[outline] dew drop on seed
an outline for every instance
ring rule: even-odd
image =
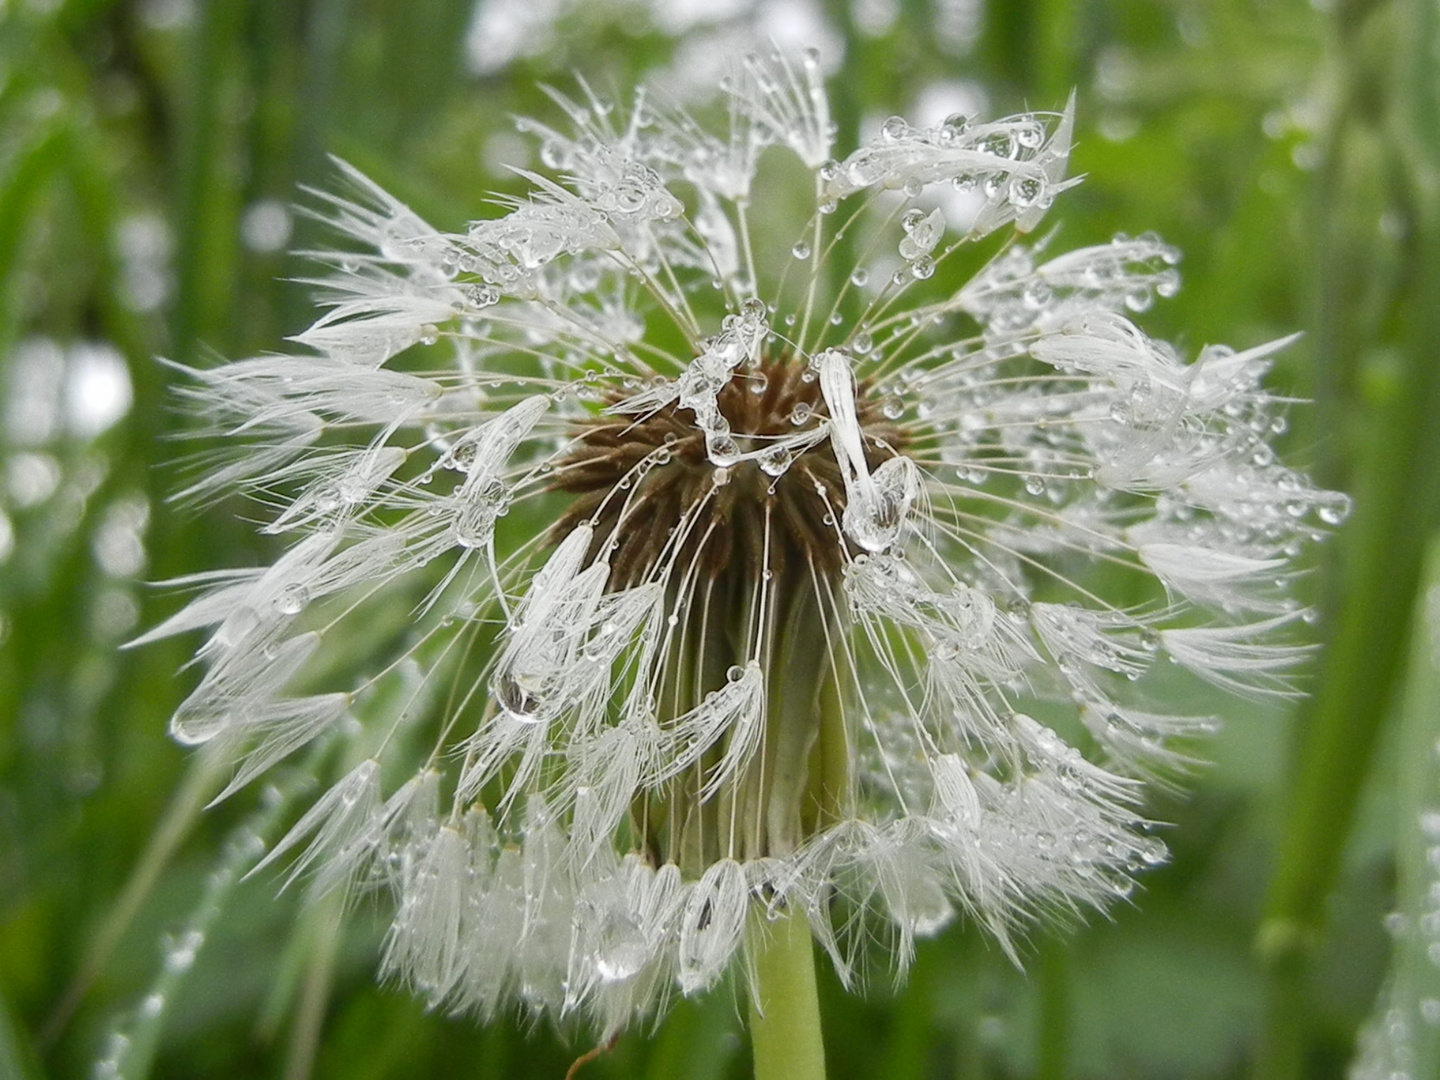
[[[881,128],[881,134],[883,139],[888,142],[897,142],[903,139],[909,132],[909,125],[903,117],[892,115],[883,122]]]
[[[1126,307],[1133,312],[1143,312],[1149,309],[1153,303],[1153,296],[1147,288],[1133,289],[1126,293],[1124,301]]]
[[[1321,504],[1318,510],[1318,515],[1321,521],[1329,525],[1338,525],[1344,522],[1349,515],[1351,508],[1351,499],[1342,493],[1332,493],[1329,500]]]
[[[309,591],[303,584],[293,583],[283,588],[274,601],[274,605],[279,612],[286,615],[298,614],[306,605],[311,597]]]
[[[641,970],[648,955],[643,934],[633,919],[624,915],[615,915],[608,918],[601,930],[601,940],[595,956],[595,970],[603,982],[610,983],[622,981],[633,976]]]

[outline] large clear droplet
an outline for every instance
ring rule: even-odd
[[[605,917],[600,932],[595,958],[595,968],[602,981],[609,983],[622,981],[636,975],[644,965],[648,954],[643,934],[637,923],[627,915],[617,912],[609,912]]]
[[[928,878],[907,882],[902,911],[896,913],[917,935],[926,936],[933,935],[945,927],[954,918],[954,909],[937,882]]]
[[[303,610],[310,598],[310,593],[307,587],[299,583],[292,583],[284,588],[275,598],[274,605],[281,614],[294,615]]]
[[[897,142],[905,138],[910,129],[906,120],[902,117],[892,115],[883,122],[881,128],[881,137],[888,142]]]
[[[493,688],[498,702],[508,717],[513,721],[524,724],[538,724],[542,718],[539,714],[541,702],[536,696],[532,694],[513,675],[505,674],[497,679]]]

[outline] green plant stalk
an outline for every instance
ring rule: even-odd
[[[771,921],[763,911],[753,910],[748,928],[753,980],[749,996],[749,1020],[756,1080],[825,1080],[824,1053],[812,941],[808,924],[802,913],[791,912]]]
[[[1427,1003],[1440,997],[1440,972],[1428,954],[1434,938],[1424,929],[1435,906],[1430,891],[1436,880],[1436,870],[1428,856],[1434,845],[1429,817],[1440,793],[1440,761],[1435,742],[1440,732],[1440,534],[1436,534],[1429,544],[1420,601],[1417,605],[1400,728],[1401,751],[1396,776],[1400,807],[1397,817],[1397,909],[1406,920],[1393,948],[1391,967],[1391,994],[1381,998],[1373,1024],[1386,1021],[1379,1009],[1398,1006],[1411,1018],[1411,1076],[1424,1077],[1440,1076],[1440,1031],[1427,1017]]]
[[[1304,716],[1303,737],[1292,796],[1257,945],[1266,970],[1267,1017],[1254,1075],[1265,1080],[1290,1080],[1304,1075],[1307,966],[1323,931],[1325,904],[1336,880],[1362,786],[1383,721],[1389,715],[1404,658],[1426,540],[1440,519],[1439,455],[1428,429],[1440,406],[1440,366],[1434,362],[1434,342],[1440,331],[1440,222],[1440,143],[1421,120],[1435,116],[1432,46],[1440,37],[1440,22],[1432,5],[1415,0],[1402,6],[1393,41],[1404,43],[1389,113],[1406,137],[1393,140],[1408,153],[1397,157],[1396,212],[1404,219],[1404,269],[1388,327],[1404,350],[1404,364],[1370,415],[1365,459],[1357,473],[1355,518],[1340,539],[1342,568],[1321,666],[1322,678]]]
[[[326,1011],[330,1001],[341,937],[344,911],[344,898],[338,894],[327,897],[319,906],[307,909],[310,923],[310,950],[294,1022],[285,1057],[284,1080],[309,1080],[313,1072],[319,1049]]]
[[[1039,1003],[1037,1079],[1042,1080],[1068,1080],[1072,1074],[1071,1061],[1072,999],[1068,948],[1069,942],[1052,937],[1041,946],[1036,975]]]
[[[191,766],[182,785],[172,799],[157,829],[150,839],[118,898],[109,906],[106,916],[85,952],[80,967],[41,1030],[41,1046],[51,1046],[59,1037],[88,991],[99,977],[124,935],[154,891],[178,848],[190,835],[204,806],[219,788],[225,765],[215,755],[202,754]]]

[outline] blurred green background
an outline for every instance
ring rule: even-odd
[[[1245,347],[1301,329],[1271,383],[1296,399],[1281,451],[1357,504],[1303,583],[1323,642],[1299,708],[1232,700],[1197,703],[1228,718],[1187,792],[1151,798],[1175,857],[1106,920],[1031,935],[1023,974],[966,925],[923,945],[908,984],[850,997],[822,974],[830,1074],[837,1078],[1440,1077],[1440,568],[1424,566],[1440,485],[1440,5],[1431,0],[348,0],[0,0],[0,1077],[559,1077],[587,1044],[583,1033],[437,1017],[371,977],[383,913],[363,907],[341,936],[271,877],[237,880],[278,806],[257,790],[201,814],[197,759],[167,740],[165,722],[187,685],[185,641],[122,654],[116,646],[175,607],[150,581],[271,558],[239,503],[196,514],[167,503],[196,448],[159,356],[201,364],[277,349],[310,321],[301,250],[323,239],[293,208],[301,186],[330,184],[329,152],[355,163],[441,228],[458,229],[533,151],[513,133],[514,115],[555,115],[538,84],[572,85],[577,72],[612,95],[646,79],[682,103],[710,96],[722,56],[773,42],[826,53],[842,152],[892,112],[930,123],[947,113],[1057,109],[1077,89],[1079,186],[1051,212],[1058,250],[1152,229],[1185,251],[1185,288],[1140,321],[1190,354],[1209,341]],[[656,1031],[633,1031],[585,1077],[745,1077],[750,1059],[733,994],[680,1005]]]

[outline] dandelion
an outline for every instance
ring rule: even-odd
[[[591,94],[554,95],[566,124],[528,122],[547,173],[519,172],[529,190],[461,233],[442,233],[343,163],[347,194],[317,196],[345,248],[324,256],[324,314],[295,340],[305,354],[250,359],[195,373],[194,405],[239,452],[219,460],[184,494],[203,501],[238,488],[256,499],[289,547],[270,567],[189,578],[195,599],[140,641],[207,627],[203,677],[171,723],[183,743],[218,743],[234,766],[233,790],[309,742],[344,772],[270,851],[318,890],[388,889],[396,898],[381,969],[440,1008],[488,1017],[503,1008],[586,1018],[606,1037],[741,968],[761,1023],[770,972],[819,943],[849,984],[879,955],[900,973],[922,938],[961,914],[985,926],[1008,952],[1031,920],[1106,907],[1166,853],[1141,813],[1141,779],[1185,764],[1184,742],[1210,721],[1166,712],[1155,684],[1182,672],[1241,693],[1293,693],[1300,609],[1285,593],[1295,555],[1345,513],[1345,501],[1278,463],[1267,445],[1285,406],[1261,387],[1280,340],[1239,352],[1211,345],[1191,361],[1129,320],[1178,287],[1177,252],[1150,235],[1054,255],[1026,238],[1065,189],[1072,112],[915,127],[896,117],[849,156],[838,157],[816,54],[741,60],[722,84],[721,131],[640,95],[625,109]]]

